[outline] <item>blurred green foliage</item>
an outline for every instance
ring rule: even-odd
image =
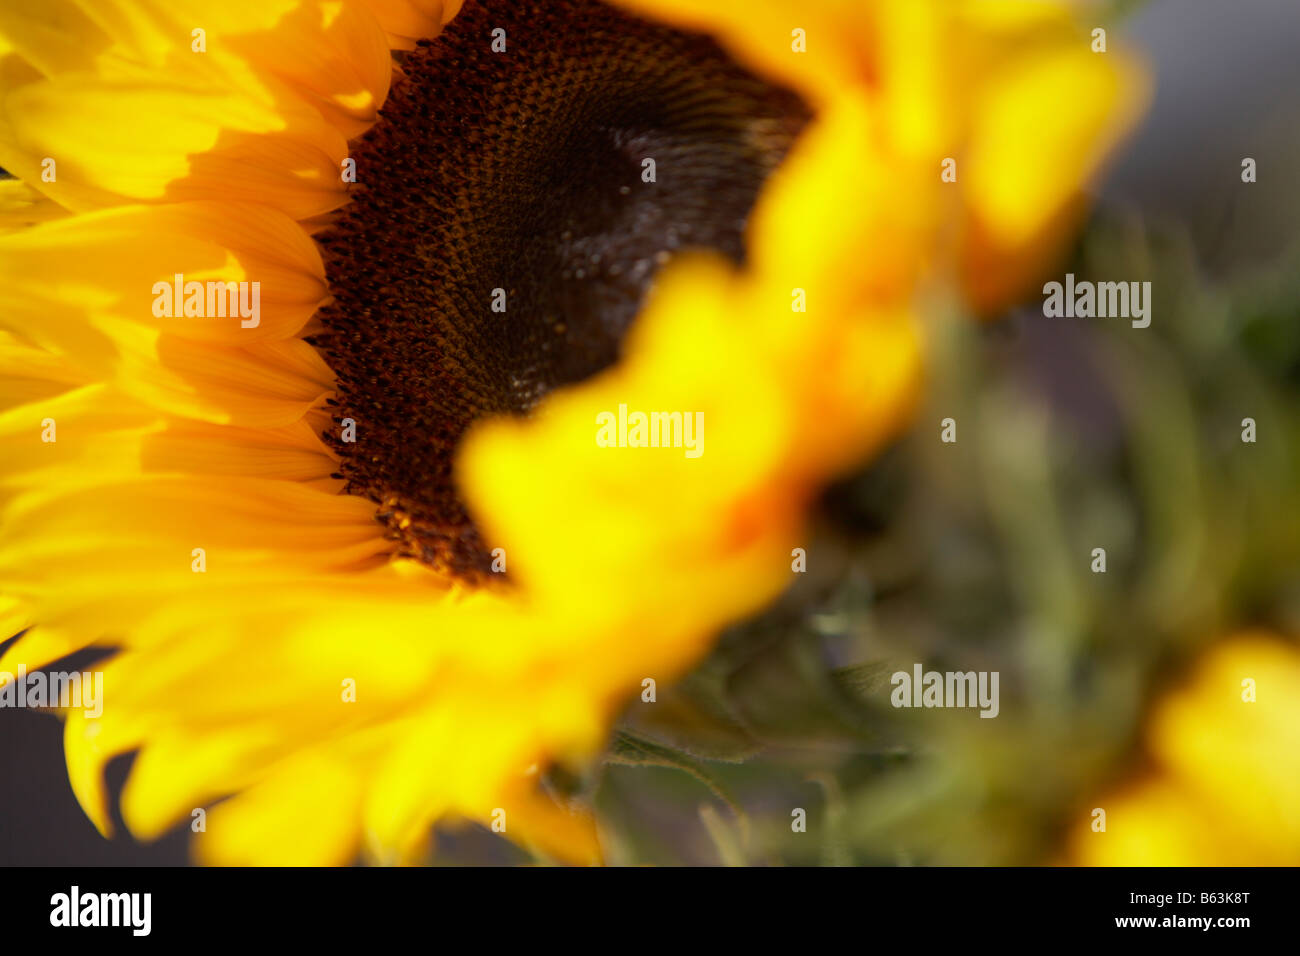
[[[1211,277],[1184,230],[1113,211],[1095,218],[1067,266],[1079,279],[1151,281],[1152,327],[1135,330],[1126,319],[1047,319],[1034,296],[1023,309],[987,326],[940,306],[929,330],[933,354],[927,403],[910,433],[867,469],[826,493],[809,536],[808,569],[770,612],[724,635],[712,657],[675,688],[661,688],[656,703],[631,702],[602,771],[580,784],[593,791],[614,864],[1028,864],[1056,862],[1065,831],[1085,827],[1099,790],[1142,769],[1141,729],[1145,709],[1206,643],[1248,624],[1300,634],[1300,241],[1267,263],[1244,263]],[[1000,672],[1001,714],[981,720],[976,710],[892,708],[889,676],[919,661],[928,669]],[[956,420],[957,442],[940,442],[940,420]],[[807,832],[791,831],[795,807],[807,811]],[[1093,548],[1106,550],[1106,573],[1092,572]],[[1242,442],[1244,418],[1256,420],[1257,442]]]

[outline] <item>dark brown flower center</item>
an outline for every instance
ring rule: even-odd
[[[381,120],[352,150],[357,180],[352,201],[323,241],[334,302],[320,315],[325,331],[313,338],[338,376],[336,422],[355,420],[355,441],[343,441],[341,426],[325,436],[340,453],[348,491],[375,500],[400,552],[469,577],[490,567],[487,550],[452,485],[452,454],[470,423],[486,415],[527,413],[550,389],[588,377],[618,359],[620,343],[658,269],[678,250],[707,246],[742,262],[744,225],[759,189],[806,121],[807,111],[797,96],[766,84],[731,62],[712,40],[637,19],[593,0],[471,0],[443,34],[405,57]]]

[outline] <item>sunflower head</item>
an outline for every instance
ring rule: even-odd
[[[351,151],[360,178],[346,210],[322,238],[334,300],[318,317],[325,330],[312,338],[336,374],[335,419],[367,423],[352,442],[328,433],[350,491],[376,502],[402,553],[462,575],[491,572],[491,553],[460,499],[450,470],[455,450],[471,423],[491,416],[526,415],[547,394],[610,366],[660,267],[685,249],[712,248],[739,264],[745,259],[744,226],[762,184],[788,150],[808,114],[801,100],[739,68],[709,39],[629,16],[599,2],[540,5],[473,4],[433,42],[423,42],[402,61],[403,80],[386,102],[381,119]]]
[[[685,672],[724,626],[770,603],[788,583],[809,504],[830,479],[859,464],[908,421],[925,356],[920,309],[932,301],[1001,302],[1061,240],[1084,185],[1131,117],[1138,75],[1123,57],[1090,58],[1078,25],[1056,4],[683,2],[677,0],[405,2],[401,0],[116,3],[93,15],[71,0],[53,0],[0,11],[0,165],[17,177],[0,188],[0,364],[4,369],[0,636],[25,632],[4,654],[5,669],[39,667],[86,646],[111,647],[103,715],[66,714],[68,770],[79,800],[103,831],[112,824],[105,763],[135,753],[120,812],[134,834],[152,838],[214,803],[199,856],[219,863],[418,859],[438,821],[477,820],[550,858],[597,860],[600,851],[591,817],[546,771],[591,760],[630,694]]]

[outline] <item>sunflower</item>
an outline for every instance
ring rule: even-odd
[[[102,717],[66,710],[66,754],[73,791],[103,833],[113,824],[103,769],[112,758],[135,754],[119,810],[132,834],[152,839],[208,807],[196,857],[217,864],[419,860],[437,821],[478,820],[549,859],[599,860],[596,824],[546,773],[598,755],[617,711],[651,681],[671,681],[699,659],[722,627],[765,606],[791,581],[806,508],[827,481],[862,461],[907,422],[920,387],[924,303],[962,301],[983,310],[1002,302],[1054,253],[1081,211],[1082,189],[1141,105],[1142,76],[1120,53],[1097,54],[1063,7],[1013,3],[755,2],[333,0],[190,2],[40,0],[0,10],[0,165],[15,177],[0,183],[0,437],[0,634],[18,634],[0,670],[35,669],[88,646],[109,649]]]

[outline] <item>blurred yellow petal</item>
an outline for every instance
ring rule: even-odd
[[[206,828],[196,843],[197,859],[208,864],[279,866],[330,865],[353,856],[358,842],[354,824],[361,793],[357,775],[349,767],[321,758],[308,757],[293,761],[234,801],[220,804],[209,811]],[[311,826],[303,826],[305,820],[313,821]]]
[[[1147,744],[1156,766],[1150,775],[1098,804],[1108,811],[1105,833],[1076,834],[1070,845],[1074,860],[1085,865],[1236,866],[1293,866],[1300,862],[1300,649],[1264,631],[1237,634],[1211,648],[1182,686],[1158,702],[1147,726]]]

